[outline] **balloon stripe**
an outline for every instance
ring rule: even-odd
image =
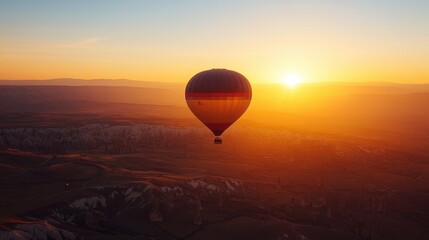
[[[244,93],[236,92],[232,92],[234,93],[228,92],[219,92],[205,93],[201,93],[195,92],[197,93],[186,93],[186,98],[193,97],[243,97],[250,98],[251,96],[252,95],[248,92],[242,92]]]
[[[248,97],[189,97],[188,96],[187,101],[192,100],[250,100],[250,98]]]

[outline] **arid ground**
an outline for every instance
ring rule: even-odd
[[[429,239],[429,86],[400,84],[324,84],[303,86],[290,90],[270,85],[254,86],[254,98],[246,114],[223,135],[224,144],[214,146],[212,134],[187,109],[181,85],[157,84],[124,82],[123,86],[112,86],[102,80],[71,87],[65,79],[24,86],[0,85],[0,239],[101,239],[265,239],[269,240],[292,239],[357,239],[362,240]]]

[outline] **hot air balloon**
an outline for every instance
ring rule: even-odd
[[[225,69],[212,69],[210,70],[202,71],[191,78],[186,86],[185,95],[188,106],[195,116],[211,130],[215,136],[214,144],[222,144],[221,134],[237,120],[238,120],[248,107],[250,103],[252,95],[251,85],[247,79],[241,74],[237,72]]]

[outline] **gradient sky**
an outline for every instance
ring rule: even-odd
[[[278,81],[285,75],[292,73],[300,74],[307,81],[383,81],[416,83],[429,82],[429,0],[400,0],[312,1],[192,0],[89,0],[26,0],[0,0],[0,79],[42,79],[68,77],[77,78],[122,78],[153,81],[183,82],[199,71],[212,68],[226,68],[240,71],[253,82],[267,82]]]

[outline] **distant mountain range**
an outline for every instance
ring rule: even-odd
[[[28,85],[51,86],[113,86],[136,87],[178,89],[183,89],[186,83],[170,83],[149,81],[145,81],[125,79],[86,79],[64,78],[56,78],[58,79],[35,80],[12,80],[0,79],[0,85],[11,85],[15,86]],[[298,88],[311,88],[316,87],[319,89],[330,89],[330,91],[340,91],[343,89],[355,89],[351,92],[368,93],[374,93],[378,94],[382,92],[395,94],[399,93],[422,92],[429,92],[429,83],[415,84],[384,82],[322,82],[320,83],[305,83]],[[278,83],[257,83],[253,86],[262,88],[267,87],[273,87],[278,88]]]
[[[178,87],[184,84],[178,83],[166,83],[158,82],[144,81],[124,79],[85,79],[63,78],[57,78],[59,79],[35,80],[0,80],[0,85],[38,85],[47,86],[51,85],[70,86],[122,86],[135,87],[158,88],[167,88]]]

